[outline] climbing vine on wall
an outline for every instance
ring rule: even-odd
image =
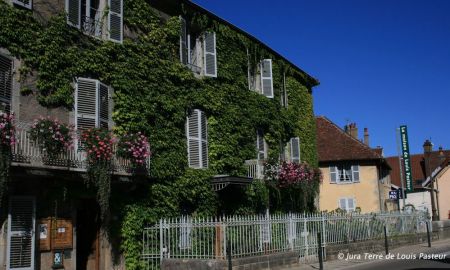
[[[135,33],[120,44],[94,39],[67,25],[64,14],[56,15],[43,24],[34,19],[30,11],[14,8],[0,1],[0,45],[22,61],[21,80],[24,86],[30,77],[37,76],[36,87],[22,87],[22,94],[34,94],[42,106],[73,108],[73,83],[76,77],[89,77],[97,79],[113,88],[115,133],[120,134],[141,132],[149,137],[152,147],[150,181],[138,190],[147,190],[131,198],[115,198],[113,206],[121,213],[115,225],[121,224],[118,230],[122,237],[122,248],[126,256],[127,269],[138,269],[142,226],[156,221],[160,216],[173,216],[181,213],[199,215],[211,215],[216,213],[219,204],[217,194],[212,191],[209,183],[211,176],[218,174],[245,175],[244,161],[256,158],[255,144],[257,127],[263,129],[269,148],[269,156],[276,159],[280,153],[280,142],[287,142],[290,137],[300,136],[302,158],[312,166],[317,166],[314,118],[311,93],[304,74],[286,67],[284,62],[254,41],[229,27],[198,13],[189,13],[189,21],[205,30],[216,31],[218,77],[198,79],[179,60],[179,44],[180,24],[177,16],[162,22],[146,0],[126,0],[124,4],[124,21],[126,28]],[[203,110],[208,117],[209,170],[187,170],[185,128],[185,120],[190,111],[196,108]],[[260,183],[248,187],[245,191],[249,196],[242,200],[240,212],[245,213],[257,212],[269,205],[282,210],[283,193],[273,186]],[[248,61],[253,66],[262,58],[273,58],[274,94],[273,100],[248,89]],[[280,104],[280,90],[283,84],[283,71],[287,71],[286,82],[289,99],[289,108],[283,108]],[[310,196],[297,211],[314,210],[314,196]]]

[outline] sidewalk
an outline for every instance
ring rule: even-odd
[[[418,259],[420,254],[440,254],[444,253],[449,254],[450,250],[450,238],[431,242],[431,248],[428,247],[426,242],[416,245],[406,246],[390,250],[389,251],[392,261],[396,260],[398,256],[408,259],[415,254]],[[343,254],[344,259],[330,261],[326,261],[323,263],[324,269],[343,269],[350,268],[357,269],[357,266],[360,266],[373,263],[387,261],[385,253],[375,253],[371,254],[362,252],[359,254]],[[319,269],[319,263],[307,264],[303,264],[298,267],[285,268],[290,270],[311,269]],[[349,259],[345,259],[348,255]],[[450,257],[448,254],[446,258]]]

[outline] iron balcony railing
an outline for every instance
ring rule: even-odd
[[[91,14],[88,16],[84,16],[82,19],[82,31],[86,34],[95,37],[100,38],[102,37],[103,27],[103,21],[101,16],[102,16],[101,12],[95,9],[91,8]]]
[[[15,133],[16,139],[16,143],[12,148],[12,166],[52,169],[59,169],[80,172],[84,172],[87,170],[88,164],[87,156],[85,151],[77,148],[65,151],[55,157],[50,157],[43,153],[37,145],[31,139],[30,132],[31,124],[22,122],[16,124],[16,129]],[[146,164],[140,168],[135,167],[130,160],[118,157],[117,154],[117,145],[113,145],[113,156],[110,169],[112,174],[126,176],[134,173],[145,174],[150,167],[150,158],[147,158]],[[80,133],[78,131],[75,136],[74,141],[77,142],[80,137]]]
[[[247,169],[247,177],[260,180],[264,179],[264,165],[265,161],[263,160],[246,160],[245,163],[245,165]]]

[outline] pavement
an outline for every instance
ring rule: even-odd
[[[350,269],[354,270],[359,269],[393,269],[397,270],[410,269],[429,269],[433,268],[450,269],[450,239],[445,239],[432,242],[430,247],[428,247],[427,243],[406,246],[390,250],[388,256],[383,253],[365,253],[365,252],[349,254],[339,254],[338,257],[343,257],[341,259],[326,261],[323,264],[324,269]],[[298,270],[302,269],[315,270],[320,268],[318,263],[304,263],[297,267],[285,268],[292,270]]]

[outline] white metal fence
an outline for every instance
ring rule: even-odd
[[[160,220],[159,224],[144,229],[142,259],[147,269],[159,269],[160,262],[163,258],[182,259],[226,259],[227,255],[236,258],[291,251],[298,252],[299,260],[316,260],[318,249],[317,233],[322,232],[322,249],[330,245],[384,238],[384,226],[386,226],[388,236],[422,233],[426,233],[426,224],[429,220],[426,214],[422,212],[406,213],[358,214],[293,214],[250,216],[236,216],[217,218],[200,218],[184,217]]]

